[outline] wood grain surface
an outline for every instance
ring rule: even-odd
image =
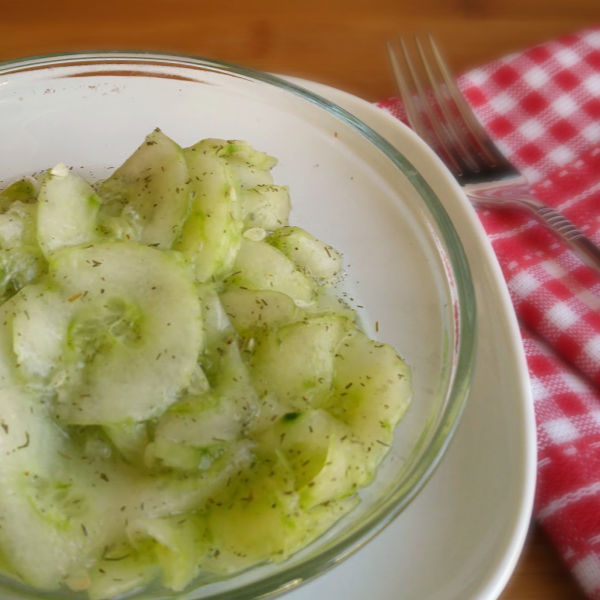
[[[301,76],[338,87],[372,101],[395,94],[395,87],[385,53],[385,41],[399,34],[407,36],[431,32],[437,37],[455,74],[513,51],[592,25],[600,24],[600,0],[307,0],[263,0],[259,2],[184,0],[106,0],[88,3],[77,0],[1,0],[0,5],[0,61],[34,55],[77,50],[130,49],[167,51],[214,58],[273,72]],[[500,600],[575,600],[583,598],[544,535],[536,525],[532,526],[522,557]]]

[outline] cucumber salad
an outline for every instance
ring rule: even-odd
[[[361,330],[355,312],[333,292],[343,266],[339,252],[288,221],[290,205],[288,188],[274,183],[271,171],[277,160],[244,142],[208,138],[184,149],[157,128],[106,180],[91,183],[63,164],[13,183],[0,192],[0,569],[7,579],[45,591],[85,591],[91,599],[116,598],[155,582],[177,592],[193,583],[218,579],[266,561],[282,561],[320,535],[359,502],[357,490],[369,484],[392,441],[394,428],[410,403],[410,373],[393,348],[372,340]]]

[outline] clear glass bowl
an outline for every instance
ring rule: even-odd
[[[414,393],[410,410],[397,429],[394,443],[374,482],[360,493],[362,502],[324,535],[283,563],[261,565],[221,581],[200,582],[181,593],[170,593],[157,587],[145,589],[131,596],[140,599],[247,599],[279,594],[326,571],[360,548],[396,517],[420,491],[443,456],[455,430],[468,393],[475,353],[475,300],[469,269],[459,238],[440,201],[428,184],[428,173],[419,173],[404,156],[407,148],[397,148],[340,107],[289,80],[216,61],[153,53],[114,52],[91,54],[68,54],[32,58],[0,64],[0,127],[2,131],[0,171],[0,185],[63,161],[91,179],[105,177],[111,167],[119,165],[156,126],[184,146],[207,137],[245,140],[280,160],[274,171],[276,183],[289,185],[292,201],[291,223],[304,227],[342,252],[346,264],[345,291],[371,336],[393,345],[412,368]],[[84,596],[63,592],[41,594],[4,581],[0,586],[4,600],[28,598],[76,598]]]

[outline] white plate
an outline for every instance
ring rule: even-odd
[[[374,314],[382,317],[380,334],[400,349],[414,369],[415,396],[432,402],[431,382],[437,382],[454,331],[445,329],[453,314],[444,281],[440,281],[439,257],[421,219],[422,202],[414,187],[351,127],[306,103],[298,114],[292,96],[275,88],[257,100],[252,83],[233,76],[231,86],[211,85],[211,72],[199,69],[194,76],[152,63],[152,77],[134,77],[118,63],[95,79],[91,65],[56,68],[47,85],[34,84],[38,71],[25,69],[22,77],[34,80],[31,88],[19,86],[19,78],[5,84],[0,102],[5,116],[5,138],[20,143],[1,147],[0,180],[49,166],[59,160],[101,177],[108,165],[120,163],[151,128],[157,125],[185,146],[202,136],[239,137],[279,157],[278,174],[293,190],[294,220],[342,250],[349,264],[348,288]],[[522,545],[531,509],[534,477],[534,427],[523,358],[515,322],[501,275],[474,213],[443,166],[409,130],[368,103],[329,88],[313,86],[379,130],[408,157],[444,201],[471,261],[479,302],[480,342],[473,391],[455,444],[422,494],[382,535],[336,569],[290,594],[289,599],[446,599],[491,598],[498,594],[513,568]],[[410,449],[429,416],[428,402],[415,402],[389,459],[379,472],[376,483],[387,485],[385,476],[405,460],[401,445]],[[390,265],[402,267],[397,277],[389,277]],[[371,504],[363,502],[358,510],[366,512]],[[381,293],[381,281],[387,281],[386,294]],[[400,191],[404,202],[396,203]]]
[[[465,247],[475,283],[478,307],[478,349],[472,390],[460,425],[447,455],[421,494],[391,525],[365,547],[327,574],[287,594],[286,600],[342,599],[347,600],[443,600],[494,599],[500,595],[515,567],[523,545],[530,520],[535,486],[536,452],[535,424],[528,376],[517,324],[502,275],[490,245],[476,215],[454,180],[427,146],[415,141],[414,134],[394,118],[359,98],[329,87],[302,81],[303,85],[347,109],[397,146],[420,171],[428,174],[428,181],[444,203]]]

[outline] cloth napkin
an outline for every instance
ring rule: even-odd
[[[538,436],[538,477],[534,514],[588,598],[600,600],[600,278],[566,246],[523,211],[478,210],[478,214],[494,248],[518,316],[530,376]],[[592,240],[600,246],[600,27],[594,27],[505,57],[461,75],[457,80],[471,107],[502,152],[531,180],[536,197],[563,213]],[[379,103],[382,108],[401,118],[403,114],[400,100],[394,96]]]

